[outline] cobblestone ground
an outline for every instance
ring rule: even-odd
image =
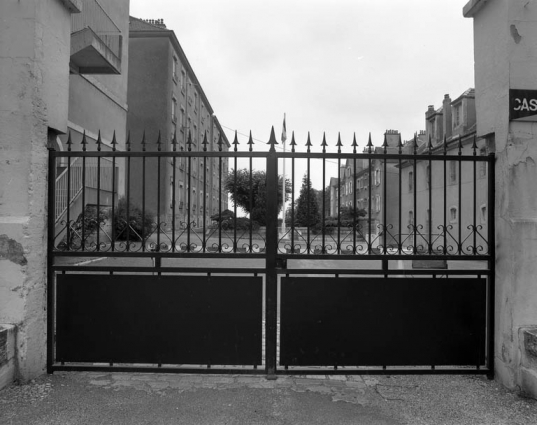
[[[275,380],[267,380],[264,376],[236,375],[199,375],[124,373],[59,373],[41,378],[24,385],[16,385],[0,391],[0,425],[35,424],[123,424],[214,423],[239,424],[243,423],[296,424],[348,424],[472,425],[537,425],[537,401],[518,395],[481,376],[325,376],[321,375],[301,376],[280,376]]]

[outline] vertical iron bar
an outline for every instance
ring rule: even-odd
[[[495,342],[494,337],[495,315],[495,266],[496,262],[495,253],[495,153],[489,153],[487,166],[488,170],[488,209],[487,213],[488,229],[489,257],[488,266],[489,270],[488,289],[488,319],[487,323],[488,331],[488,349],[487,358],[489,374],[488,372],[488,379],[494,379],[494,362]]]
[[[443,166],[444,176],[443,187],[444,185],[443,194],[443,205],[444,209],[443,214],[444,228],[444,233],[443,254],[446,255],[447,253],[447,232],[448,228],[447,219],[447,139],[444,139],[444,153]]]
[[[295,192],[295,158],[293,155],[291,164],[292,168],[291,173],[291,185],[292,190],[291,199],[292,203],[291,204],[291,226],[290,224],[291,232],[291,253],[295,253],[295,245],[294,241],[295,227],[294,216],[295,200],[294,196]],[[292,152],[294,152],[294,146],[292,146]]]
[[[131,162],[131,158],[129,155],[127,158],[127,163],[126,186],[127,197],[126,204],[126,220],[127,230],[126,234],[127,242],[126,248],[127,252],[130,251],[130,174]]]
[[[402,202],[403,198],[402,193],[402,162],[400,157],[398,159],[399,178],[398,185],[399,200],[398,205],[398,229],[399,234],[398,239],[398,254],[401,255],[402,253]],[[400,156],[402,152],[401,139],[399,139],[399,147],[398,152]]]
[[[204,156],[203,169],[203,185],[204,189],[203,200],[203,233],[202,252],[206,252],[207,239],[206,238],[207,233],[206,228],[207,205],[207,194],[208,196],[207,189],[208,188],[207,181],[207,162],[208,158]]]
[[[86,201],[85,197],[86,187],[86,158],[84,155],[82,158],[82,218],[81,241],[81,250],[84,251],[85,249],[85,229],[86,225],[85,220],[86,222],[85,209]]]
[[[383,214],[383,223],[384,245],[384,255],[387,256],[388,241],[387,232],[387,207],[386,209],[387,201],[387,160],[384,156],[383,165],[383,175],[381,176],[383,183],[383,200],[382,204]],[[387,259],[382,259],[382,270],[387,271],[389,267],[388,266],[389,264]],[[385,145],[384,154],[388,153],[387,152],[387,148]],[[386,278],[389,276],[385,273],[384,277]]]
[[[218,156],[219,164],[219,186],[218,201],[219,223],[219,232],[218,236],[219,240],[218,245],[218,252],[222,253],[222,198],[221,200],[222,194],[222,156]]]
[[[371,171],[372,164],[372,160],[370,155],[368,158],[368,216],[369,217],[368,224],[368,229],[369,233],[368,238],[368,254],[372,254],[372,238],[371,234],[372,216],[372,169]],[[371,148],[369,148],[369,154],[371,154]]]
[[[188,191],[188,195],[187,202],[188,206],[187,213],[187,243],[186,252],[190,252],[191,247],[190,244],[191,238],[190,240],[191,232],[191,203],[192,199],[191,195],[192,193],[191,170],[191,162],[192,158],[189,154],[187,162],[187,171]],[[189,149],[188,148],[190,154],[190,147]]]
[[[112,219],[111,242],[111,251],[114,252],[115,250],[115,237],[116,225],[115,220],[116,222],[115,212],[116,214],[115,208],[115,204],[116,182],[116,170],[115,166],[116,162],[115,161],[116,159],[114,155],[112,158],[112,203],[111,207],[112,215],[111,213]],[[113,144],[113,151],[115,151],[115,144]]]
[[[432,161],[429,157],[429,162],[428,179],[429,183],[428,192],[428,203],[429,207],[428,212],[428,254],[432,254],[432,223],[433,219],[432,202]]]
[[[71,251],[71,233],[70,212],[71,190],[71,158],[67,156],[67,200],[66,221],[67,225],[66,229],[67,245],[67,249]]]
[[[157,242],[156,251],[160,253],[160,243],[161,221],[161,164],[161,158],[159,155],[157,158],[157,226],[156,230],[157,232],[156,236],[157,238]],[[160,145],[159,143],[158,148],[160,152]],[[160,132],[159,134],[159,142],[160,140]]]
[[[460,135],[459,138],[459,148],[458,153],[459,157],[458,164],[458,209],[457,214],[458,212],[458,254],[463,254],[462,237],[462,209],[461,211],[462,205],[462,162],[460,157],[462,154],[462,140]]]
[[[414,148],[413,171],[413,212],[414,210],[413,217],[413,221],[412,225],[413,229],[413,254],[417,254],[417,185],[417,162],[416,158],[417,154],[417,145],[416,147],[417,141],[415,137],[414,142]]]
[[[311,249],[310,240],[310,192],[308,189],[306,198],[307,204],[307,249],[309,255]],[[307,183],[309,186],[310,178],[310,159],[308,156],[307,161]]]
[[[322,228],[321,226],[322,237],[321,254],[326,254],[326,242],[325,240],[326,236],[325,223],[325,191],[326,169],[326,159],[323,155],[322,162],[322,187],[323,185],[322,193],[323,197],[322,206]],[[308,190],[308,196],[311,191],[311,186]],[[308,185],[311,185],[311,183],[308,179]],[[308,198],[308,207],[310,201]],[[309,213],[308,215],[308,221],[309,219]],[[323,151],[324,153],[324,148]],[[339,215],[339,210],[338,213]]]
[[[97,159],[97,212],[96,217],[97,215],[97,227],[96,244],[97,242],[96,249],[98,251],[100,251],[100,203],[101,181],[101,158],[100,153]],[[100,146],[99,149],[100,151]]]
[[[249,209],[250,213],[249,228],[249,238],[250,252],[253,252],[253,221],[251,216],[251,212],[253,207],[252,203],[253,201],[253,163],[253,159],[251,155],[249,158],[249,186],[250,190],[249,195]],[[250,151],[251,149],[251,144],[250,146]]]
[[[277,351],[277,282],[276,265],[278,245],[278,230],[277,226],[278,212],[278,191],[276,190],[278,182],[278,161],[274,147],[275,139],[273,128],[270,136],[273,143],[267,156],[267,188],[272,189],[267,191],[266,232],[266,291],[265,295],[266,301],[266,367],[267,379],[276,379]]]
[[[337,254],[341,254],[340,247],[340,228],[341,224],[340,220],[341,216],[340,211],[341,213],[341,196],[338,196],[338,203],[337,226],[337,251],[336,249]],[[341,189],[341,159],[342,158],[338,157],[338,184]],[[324,157],[323,160],[323,219],[324,217],[324,201],[325,197],[324,184],[325,179],[324,172]],[[323,221],[323,230],[324,228],[324,219]]]
[[[49,148],[48,167],[48,208],[47,206],[48,218],[47,247],[47,374],[53,373],[54,354],[55,334],[55,277],[52,268],[54,263],[53,256],[55,229],[55,206],[56,152],[51,148]],[[69,192],[68,194],[67,212],[69,210]],[[68,164],[72,158],[68,158]],[[68,165],[68,174],[70,171]]]
[[[142,242],[142,252],[145,252],[146,248],[145,243],[145,218],[146,196],[146,155],[144,154],[142,158],[142,226],[141,230]],[[143,149],[145,153],[145,146],[144,144]],[[157,220],[158,223],[158,217]]]
[[[477,185],[476,187],[477,178],[476,165],[477,167],[476,154],[476,149],[474,144],[473,154],[474,158],[473,165],[473,251],[473,255],[477,255],[477,198]]]
[[[237,201],[236,203],[237,195],[237,156],[235,156],[234,159],[234,200],[235,198],[234,207],[234,217],[233,219],[234,225],[233,236],[234,234],[233,245],[233,253],[237,253]],[[235,146],[235,153],[236,151],[236,144]]]
[[[356,238],[357,216],[357,200],[356,171],[356,146],[353,149],[353,166],[351,178],[352,178],[353,202],[353,254],[356,254]]]
[[[175,252],[176,248],[175,244],[176,240],[176,229],[175,225],[176,217],[176,160],[176,156],[173,156],[172,163],[173,170],[172,171],[172,248],[172,252]],[[173,152],[177,151],[176,150],[176,145],[174,142],[173,147]],[[175,135],[174,138],[175,140]]]

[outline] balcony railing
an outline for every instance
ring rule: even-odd
[[[121,32],[119,28],[102,7],[97,0],[82,0],[82,12],[77,14],[72,14],[71,27],[71,33],[73,33],[89,28],[95,33],[117,58],[121,58]]]

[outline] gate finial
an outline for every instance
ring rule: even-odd
[[[459,135],[458,142],[458,155],[462,155],[462,137],[463,136]]]
[[[234,151],[237,152],[237,147],[239,144],[237,136],[237,130],[235,130],[234,140],[232,144],[234,145]]]
[[[87,142],[85,130],[84,129],[83,135],[82,142],[81,140],[82,147],[82,151],[86,151],[86,148]]]
[[[336,145],[338,148],[338,153],[341,153],[341,147],[343,146],[341,141],[340,132],[338,132],[338,140]]]
[[[432,143],[432,139],[430,134],[429,133],[428,146],[428,153],[431,154],[432,154],[432,150],[433,148]]]
[[[207,131],[204,132],[204,137],[202,143],[203,147],[203,151],[206,152],[207,150],[208,141],[207,138]]]
[[[72,140],[71,137],[71,131],[69,130],[67,142],[66,143],[68,147],[67,150],[70,151],[71,151]]]
[[[371,153],[372,152],[372,148],[373,146],[371,136],[371,132],[369,132],[368,142],[367,147],[368,153]]]
[[[187,141],[188,149],[188,151],[191,151],[192,145],[192,138],[190,129],[189,129]]]
[[[327,144],[325,134],[325,132],[323,132],[323,140],[321,146],[323,147],[322,152],[325,153],[326,153],[326,148]]]
[[[117,140],[116,139],[116,133],[114,129],[113,136],[111,143],[112,147],[112,151],[116,151]]]
[[[295,153],[295,148],[296,144],[294,136],[294,131],[292,131],[292,136],[290,145],[293,153],[294,151]]]
[[[356,135],[354,132],[353,137],[353,141],[352,145],[353,149],[353,153],[356,154],[358,145],[356,141]]]
[[[220,131],[219,136],[219,138],[217,143],[218,145],[218,150],[221,151],[222,151],[223,140],[222,138],[222,134]]]
[[[477,147],[476,140],[476,136],[474,133],[473,140],[472,148],[473,150],[473,155],[476,156]]]
[[[308,154],[310,151],[311,146],[312,146],[310,138],[310,133],[308,131],[307,144],[306,142],[307,149]]]
[[[146,150],[146,146],[145,133],[145,129],[144,129],[141,143],[142,147],[142,151],[145,152]]]
[[[417,139],[417,133],[414,133],[413,144],[413,151],[414,155],[417,154],[417,145],[418,147]]]
[[[98,137],[96,143],[98,152],[99,151],[101,151],[101,148],[102,142],[100,130],[98,132]]]
[[[267,144],[271,145],[269,151],[275,151],[275,145],[278,144],[278,143],[275,136],[274,128],[272,125],[271,132],[269,141]]]
[[[388,144],[387,139],[387,135],[385,132],[384,137],[384,139],[382,147],[383,147],[383,153],[386,154],[387,152]]]
[[[247,143],[249,146],[249,151],[252,152],[252,149],[254,142],[253,143],[252,133],[250,129],[249,135],[249,139]]]
[[[398,146],[397,144],[398,149],[398,153],[401,154],[402,154],[403,143],[402,142],[401,133],[399,133],[398,138]]]
[[[444,155],[447,155],[447,147],[448,143],[447,141],[447,137],[448,136],[444,135],[443,147],[444,151]]]
[[[125,143],[126,147],[127,147],[127,151],[131,151],[130,133],[130,129],[127,134],[127,139]]]

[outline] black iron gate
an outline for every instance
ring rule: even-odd
[[[50,151],[48,269],[48,370],[133,370],[199,373],[320,374],[473,373],[493,375],[494,251],[494,156],[475,135],[434,144],[429,140],[421,143],[417,137],[403,145],[399,134],[386,133],[383,146],[374,148],[370,140],[361,153],[355,139],[346,153],[339,139],[332,154],[323,138],[322,152],[312,153],[309,136],[303,152],[298,151],[293,137],[289,152],[277,151],[273,130],[266,151],[253,151],[251,135],[247,151],[239,151],[237,135],[231,152],[221,139],[210,144],[206,138],[198,146],[190,137],[183,146],[174,139],[152,144],[127,140],[121,152],[115,140],[108,148],[98,138],[92,146],[83,134],[78,142],[69,140],[67,151]],[[282,178],[278,175],[283,160],[291,162],[287,216],[278,225],[278,213],[283,200]],[[265,227],[238,214],[239,197],[252,217],[262,217]],[[310,180],[321,178],[321,189],[314,191]],[[227,206],[227,196],[235,201],[231,211]],[[297,170],[305,171],[302,179],[296,179]]]

